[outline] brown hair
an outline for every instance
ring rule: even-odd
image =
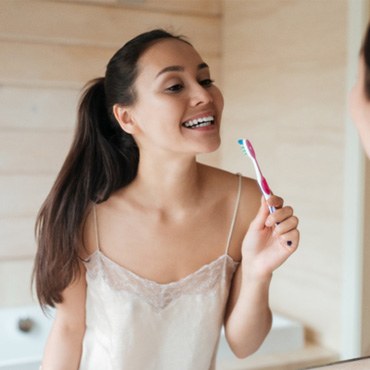
[[[361,50],[361,54],[362,54],[364,58],[365,68],[365,82],[364,80],[365,86],[365,93],[368,99],[370,100],[370,24],[369,24],[366,32]]]
[[[156,29],[139,35],[128,42],[116,52],[107,65],[105,77],[90,81],[86,86],[79,102],[77,125],[74,140],[64,163],[50,192],[40,210],[36,221],[35,230],[38,247],[34,265],[33,278],[40,304],[52,306],[63,301],[62,292],[80,274],[79,259],[83,248],[82,239],[83,225],[88,210],[92,202],[97,203],[104,201],[116,190],[130,183],[136,176],[139,159],[139,150],[132,136],[124,132],[116,121],[113,114],[113,106],[117,103],[128,106],[135,102],[136,96],[133,86],[137,76],[137,63],[143,52],[156,42],[166,38],[174,38],[188,43],[185,39],[160,29]]]

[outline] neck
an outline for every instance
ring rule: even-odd
[[[145,157],[140,159],[137,176],[132,184],[132,189],[134,189],[136,194],[140,194],[142,201],[162,209],[172,209],[176,208],[187,207],[197,203],[201,196],[202,192],[202,181],[200,171],[201,165],[197,163],[194,157],[178,158],[166,159],[166,161],[154,161]]]

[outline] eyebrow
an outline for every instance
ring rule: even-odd
[[[183,72],[185,68],[183,66],[177,65],[172,65],[174,66],[170,66],[166,67],[159,72],[156,76],[157,77],[163,74],[164,73],[175,71],[178,71]],[[209,68],[208,64],[204,62],[203,62],[199,64],[197,69],[200,70],[205,68]]]

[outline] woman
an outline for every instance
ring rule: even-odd
[[[350,96],[350,109],[352,117],[360,136],[361,141],[368,158],[370,158],[370,25],[369,25],[366,32],[362,48],[360,54],[357,80],[352,90]]]
[[[198,163],[196,159],[197,154],[211,152],[219,147],[223,96],[212,80],[208,66],[188,41],[161,30],[154,30],[138,36],[123,46],[110,60],[104,77],[90,83],[80,102],[77,131],[73,145],[55,184],[41,210],[37,221],[38,249],[35,266],[36,287],[40,303],[57,307],[56,318],[47,343],[43,360],[43,370],[69,369],[198,370],[214,369],[218,338],[223,322],[229,344],[237,356],[244,357],[252,353],[260,346],[271,326],[271,314],[268,302],[268,291],[273,271],[295,251],[299,242],[298,222],[291,207],[283,206],[283,199],[272,195],[267,202],[278,209],[270,215],[267,204],[261,197],[255,181]]]

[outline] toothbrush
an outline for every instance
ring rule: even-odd
[[[241,147],[243,152],[251,159],[256,173],[258,183],[262,193],[265,199],[268,199],[272,194],[272,193],[268,184],[260,169],[256,156],[255,151],[250,141],[246,139],[239,139],[238,142]],[[275,207],[271,206],[268,206],[269,208],[270,213],[273,213],[275,211]]]

